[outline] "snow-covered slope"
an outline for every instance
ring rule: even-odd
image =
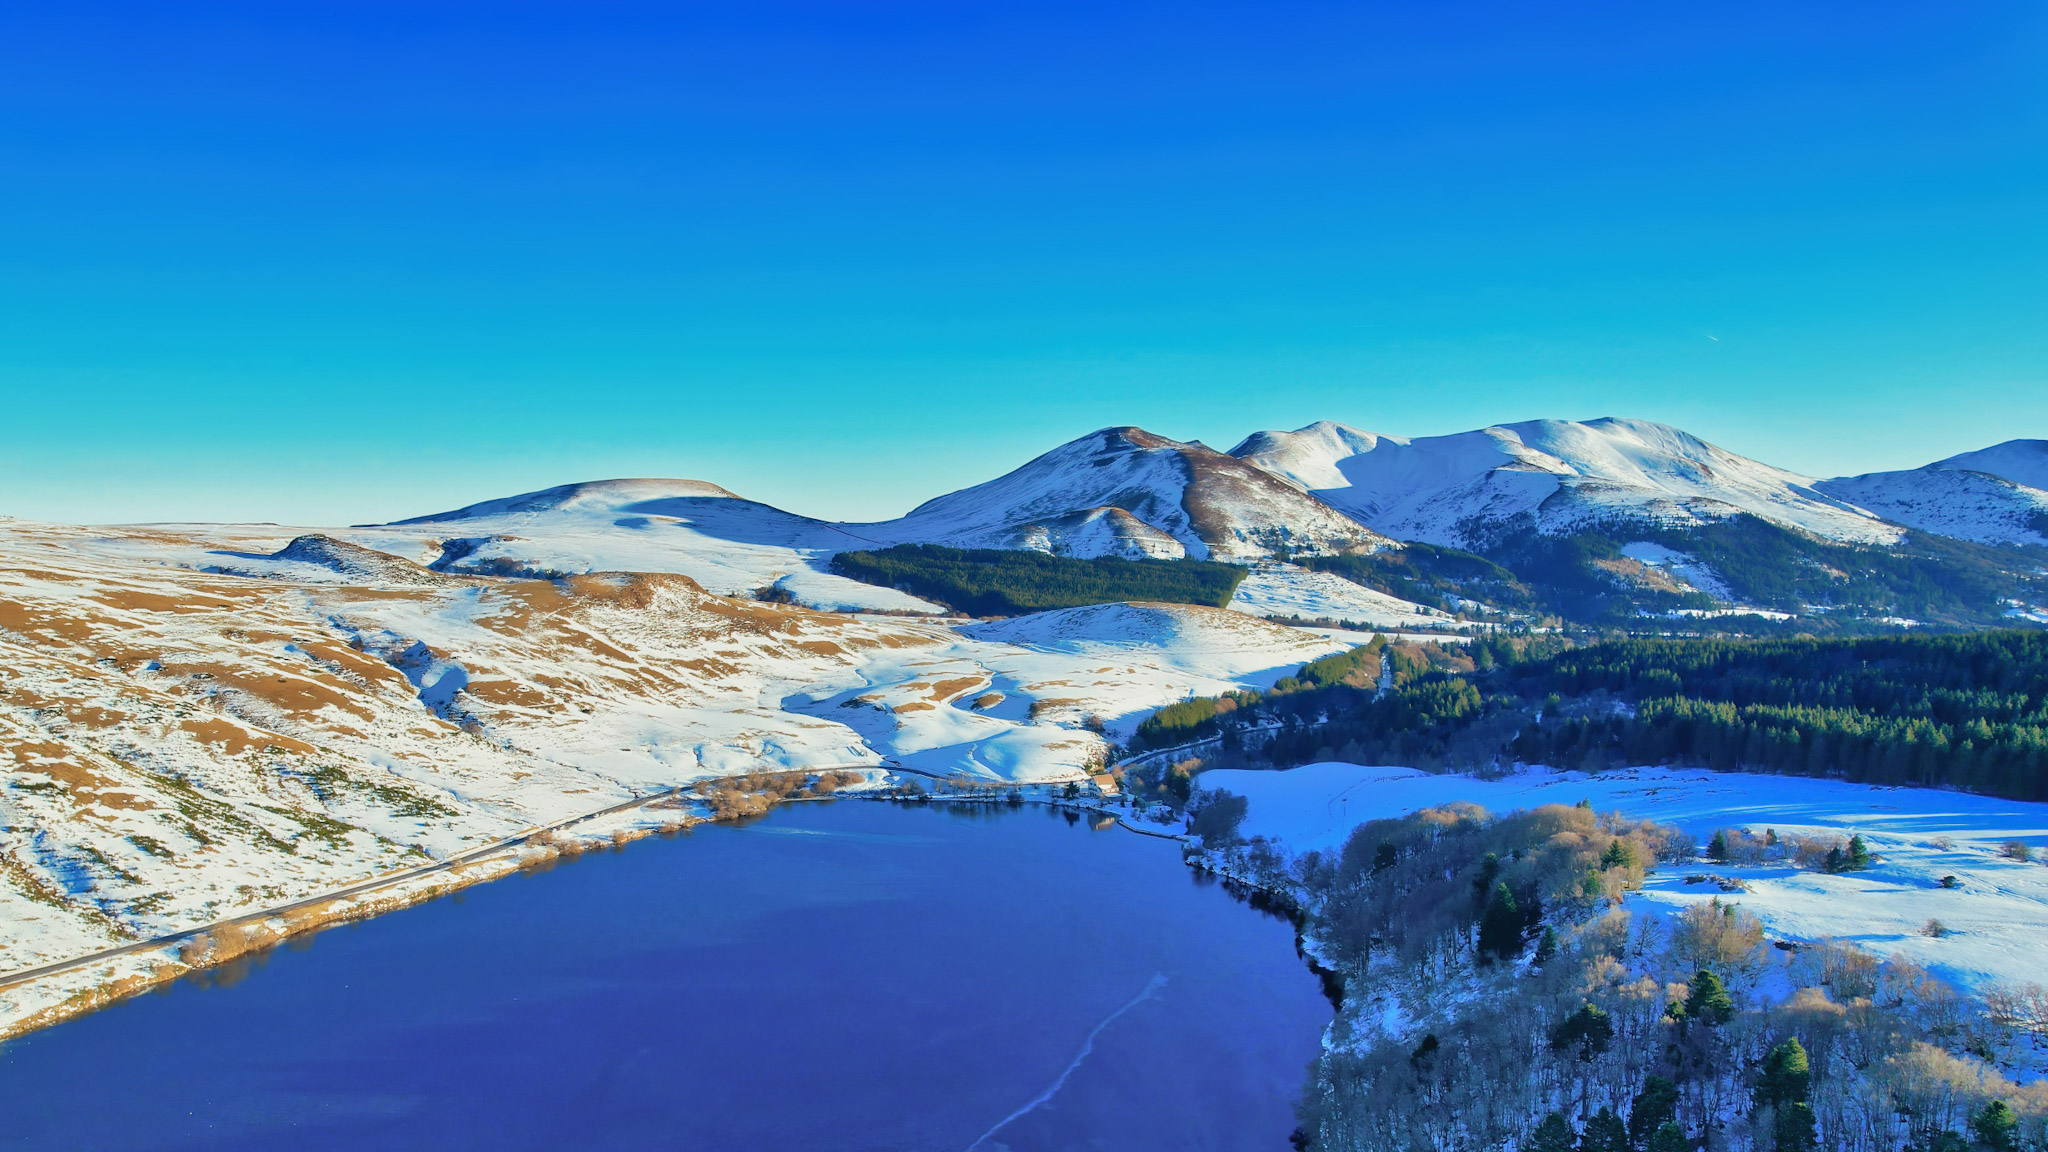
[[[2039,490],[2048,491],[2048,439],[2016,439],[1983,449],[1956,455],[1937,462],[1929,467],[1985,472]]]
[[[357,543],[411,558],[438,571],[506,575],[569,575],[603,571],[671,572],[687,575],[710,592],[745,596],[765,587],[779,588],[808,606],[834,610],[944,611],[916,597],[838,577],[824,570],[823,559],[840,550],[875,547],[878,541],[859,534],[857,526],[834,525],[738,497],[719,486],[695,480],[625,479],[567,485],[386,525],[360,527],[337,533]]]
[[[1876,473],[1820,481],[1815,488],[1841,499],[1851,501],[1893,521],[1925,532],[1986,544],[2006,543],[2048,545],[2048,492],[1983,472],[1930,465],[1921,469]]]
[[[2040,982],[2040,957],[2048,946],[2048,868],[2003,857],[2002,844],[2016,839],[2037,849],[2048,837],[2048,805],[1929,789],[1879,787],[1828,780],[1647,767],[1594,774],[1532,770],[1496,779],[1327,762],[1281,772],[1228,770],[1203,773],[1202,784],[1246,795],[1250,802],[1243,833],[1271,837],[1294,851],[1339,849],[1355,825],[1448,803],[1475,803],[1496,813],[1589,801],[1597,809],[1678,825],[1704,844],[1718,828],[1741,827],[1841,841],[1859,832],[1879,859],[1870,870],[1835,875],[1778,865],[1739,867],[1703,862],[1661,867],[1629,901],[1638,913],[1658,914],[1717,897],[1734,900],[1763,919],[1771,936],[1795,940],[1838,939],[1926,966],[1964,987]],[[1739,878],[1747,890],[1731,899],[1714,885],[1688,882],[1704,876]],[[1923,931],[1928,919],[1939,919],[1948,931],[1936,937]]]
[[[1121,741],[1154,709],[1181,699],[1244,687],[1264,688],[1313,659],[1364,640],[1365,636],[1327,637],[1212,608],[1163,604],[1109,604],[1053,611],[956,629],[943,645],[863,652],[861,688],[818,691],[784,700],[784,709],[849,726],[896,764],[919,771],[1028,782],[1070,779],[1076,765],[1099,762],[1107,746],[1092,728]]]
[[[1132,427],[1108,428],[1065,444],[992,481],[933,499],[897,521],[846,527],[866,537],[970,547],[1025,548],[1083,556],[1109,555],[1246,559],[1269,557],[1277,547],[1313,553],[1368,549],[1388,544],[1383,538],[1270,473],[1198,444],[1173,441]]]
[[[1608,518],[1632,518],[1679,525],[1722,519],[1742,512],[1834,540],[1885,543],[1897,541],[1900,531],[1864,510],[1816,491],[1812,479],[1735,455],[1677,429],[1647,421],[1605,418],[1585,422],[1542,420],[1495,426],[1453,435],[1412,439],[1372,434],[1324,421],[1294,432],[1264,432],[1247,439],[1232,454],[1291,481],[1364,524],[1396,538],[1471,548],[1505,525],[1524,520],[1546,533],[1561,533]]]
[[[1393,631],[1444,628],[1455,622],[1442,612],[1372,589],[1329,572],[1308,571],[1292,565],[1270,562],[1258,564],[1239,586],[1228,608],[1259,617],[1300,618],[1306,621],[1329,620]]]
[[[1855,503],[1890,520],[1926,532],[1987,544],[2009,543],[2048,546],[2048,440],[2013,440],[1982,450],[1965,453],[1910,470],[1872,473],[1817,482],[1815,487],[1826,494]]]

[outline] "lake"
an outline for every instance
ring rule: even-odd
[[[786,805],[757,823],[647,840],[308,938],[228,980],[182,983],[0,1046],[0,1147],[46,1149],[452,1149],[1114,1150],[1286,1150],[1294,1102],[1332,1012],[1284,921],[1251,908],[1183,866],[1174,842],[1076,821],[1047,808],[937,807],[845,800]]]

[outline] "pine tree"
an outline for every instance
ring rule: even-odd
[[[1717,829],[1710,841],[1707,850],[1708,858],[1715,861],[1726,863],[1729,857],[1728,839],[1725,830]]]
[[[1559,1024],[1552,1034],[1551,1043],[1553,1050],[1563,1051],[1577,1047],[1581,1061],[1590,1062],[1595,1055],[1605,1051],[1613,1039],[1614,1026],[1608,1014],[1600,1008],[1587,1002],[1579,1010]]]
[[[1539,965],[1545,964],[1555,958],[1559,945],[1558,936],[1554,928],[1546,925],[1535,952],[1535,962]]]
[[[1847,862],[1841,847],[1837,846],[1829,849],[1823,865],[1824,871],[1830,874],[1838,874],[1847,870]]]
[[[1756,1104],[1760,1107],[1806,1102],[1810,1078],[1810,1064],[1808,1055],[1795,1036],[1785,1040],[1771,1049],[1765,1058],[1755,1091]]]
[[[1681,1128],[1674,1122],[1666,1122],[1650,1138],[1646,1146],[1646,1152],[1692,1152],[1692,1146]]]
[[[1531,1133],[1525,1146],[1529,1152],[1572,1152],[1572,1133],[1565,1119],[1559,1112],[1553,1111],[1546,1116]]]
[[[2017,1132],[2019,1119],[2015,1111],[2002,1100],[1993,1100],[1971,1117],[1970,1127],[1979,1142],[1994,1152],[2014,1152],[2019,1147]]]
[[[1590,901],[1602,895],[1604,888],[1597,872],[1589,868],[1581,879],[1580,890],[1582,897]]]
[[[1868,868],[1871,858],[1866,844],[1860,834],[1855,834],[1850,838],[1845,866],[1847,870],[1860,870]]]
[[[1489,851],[1480,862],[1473,884],[1474,897],[1484,897],[1489,893],[1499,872],[1500,866],[1498,855]]]
[[[1678,1089],[1674,1082],[1662,1076],[1650,1075],[1632,1103],[1628,1119],[1628,1132],[1632,1145],[1643,1146],[1653,1133],[1674,1120],[1678,1098]]]
[[[1734,1006],[1721,980],[1712,972],[1702,969],[1692,979],[1686,1005],[1687,1017],[1711,1026],[1725,1024],[1733,1018]]]
[[[1631,1152],[1627,1133],[1622,1121],[1610,1107],[1603,1106],[1587,1123],[1577,1146],[1577,1152]]]
[[[1774,1152],[1810,1152],[1817,1147],[1816,1119],[1811,1106],[1802,1101],[1782,1104],[1777,1107],[1774,1129]]]
[[[1478,951],[1481,959],[1494,958],[1507,961],[1520,952],[1522,944],[1522,919],[1511,892],[1504,882],[1497,885],[1481,919],[1478,941]]]

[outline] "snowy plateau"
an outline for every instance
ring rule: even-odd
[[[1327,423],[1252,436],[1231,453],[1123,427],[1086,435],[989,482],[931,500],[894,521],[835,524],[757,503],[704,480],[632,479],[572,484],[388,524],[328,528],[200,524],[80,527],[0,519],[0,817],[0,973],[48,973],[0,986],[0,1036],[175,970],[179,950],[166,936],[265,911],[341,916],[513,870],[531,833],[601,839],[692,816],[678,788],[710,778],[770,771],[839,772],[867,787],[896,772],[1021,786],[1085,782],[1146,715],[1169,702],[1271,683],[1378,630],[1444,633],[1458,622],[1431,608],[1290,561],[1476,540],[1490,524],[1529,523],[1548,533],[1623,513],[1650,523],[1696,523],[1746,513],[1825,539],[1883,547],[1912,530],[2041,544],[2044,441],[2019,441],[1912,471],[1823,482],[1741,458],[1674,429],[1635,420],[1533,421],[1411,441]],[[832,555],[907,543],[1034,550],[1072,556],[1223,560],[1250,568],[1229,608],[1110,603],[982,622],[950,616],[939,604],[832,574]],[[1630,560],[1711,594],[1717,577],[1682,554],[1644,544]],[[1288,626],[1282,620],[1348,624],[1359,631]]]
[[[2048,954],[2048,867],[2007,859],[2000,850],[2015,839],[2037,850],[2048,843],[2048,805],[1926,789],[1876,787],[1829,780],[1644,768],[1599,773],[1528,771],[1495,779],[1340,763],[1318,763],[1280,772],[1225,770],[1204,773],[1203,784],[1249,797],[1244,833],[1273,839],[1296,851],[1340,849],[1351,829],[1365,821],[1397,817],[1447,803],[1471,803],[1496,813],[1589,801],[1596,810],[1678,826],[1704,844],[1721,827],[1840,839],[1860,833],[1879,859],[1870,870],[1836,875],[1784,866],[1749,867],[1703,862],[1661,868],[1627,899],[1636,912],[1662,915],[1711,899],[1734,900],[1761,919],[1772,939],[1803,941],[1830,938],[1912,961],[1965,988],[2041,981],[2041,957]],[[1730,896],[1714,880],[1740,881],[1740,894]],[[1931,919],[1949,929],[1938,938],[1922,931]]]

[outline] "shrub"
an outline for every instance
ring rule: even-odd
[[[1248,801],[1245,797],[1221,790],[1206,790],[1196,794],[1190,805],[1193,813],[1189,827],[1191,833],[1200,837],[1205,847],[1212,848],[1219,847],[1235,842],[1238,838],[1238,830],[1248,811]]]

